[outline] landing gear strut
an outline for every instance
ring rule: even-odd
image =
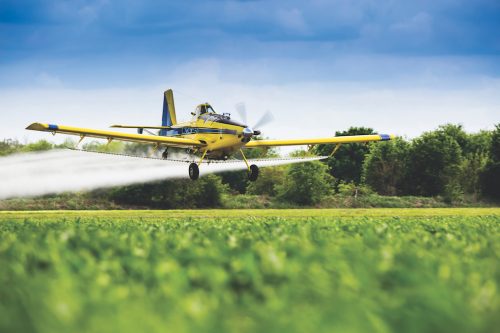
[[[189,176],[191,180],[197,180],[199,177],[199,165],[201,164],[205,157],[208,151],[209,150],[205,150],[202,155],[198,163],[194,163],[194,162],[189,165]]]
[[[199,168],[197,164],[195,163],[191,163],[189,166],[189,176],[191,180],[197,180],[199,177]]]
[[[250,165],[249,164],[242,150],[240,150],[242,156],[244,161],[246,164],[248,170],[247,172],[249,181],[253,181],[252,182],[257,180],[259,174],[259,170],[258,166],[254,164]],[[198,163],[194,163],[194,162],[189,165],[189,176],[191,180],[197,180],[199,177],[199,165],[201,164],[205,157],[208,151],[204,151]],[[166,151],[161,155],[165,158],[167,153]]]
[[[259,174],[259,170],[258,166],[254,164],[250,165],[249,164],[244,154],[242,149],[240,149],[240,152],[246,164],[248,171],[248,179],[253,182],[257,180]]]

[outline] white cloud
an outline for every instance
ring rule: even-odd
[[[37,121],[103,129],[114,123],[158,125],[161,121],[162,91],[170,87],[174,89],[178,119],[187,120],[196,104],[209,101],[218,112],[231,112],[237,118],[234,106],[243,100],[247,104],[249,123],[253,123],[268,109],[274,113],[275,121],[262,129],[264,134],[272,138],[303,138],[333,135],[336,130],[344,130],[351,126],[368,126],[382,132],[414,137],[445,123],[461,123],[468,132],[492,128],[494,124],[500,122],[500,80],[476,78],[458,86],[413,86],[407,82],[403,85],[399,82],[341,82],[332,80],[328,82],[296,82],[265,84],[248,81],[235,82],[222,79],[223,72],[232,69],[214,60],[195,63],[188,63],[166,78],[162,84],[122,89],[100,89],[78,90],[53,87],[49,89],[12,89],[0,91],[0,122],[2,137],[34,140],[42,138],[62,141],[64,136],[53,137],[47,134],[23,130],[29,123]]]

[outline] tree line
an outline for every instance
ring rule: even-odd
[[[496,125],[493,131],[481,131],[469,134],[464,131],[461,125],[448,124],[440,126],[435,130],[427,132],[411,140],[400,138],[391,141],[366,145],[347,145],[340,148],[335,158],[328,160],[329,173],[337,179],[337,185],[341,182],[352,182],[358,185],[365,184],[381,195],[443,196],[451,201],[461,199],[464,195],[476,200],[482,198],[499,198],[500,156],[500,124]],[[373,134],[373,130],[369,128],[352,128],[344,132],[337,132],[336,135]],[[322,155],[330,152],[332,148],[325,145],[317,147],[316,152]]]
[[[406,196],[439,197],[450,204],[463,201],[476,202],[483,200],[500,200],[500,123],[491,131],[480,131],[476,133],[466,133],[460,125],[446,124],[412,139],[399,138],[390,141],[365,144],[342,144],[333,157],[326,160],[275,167],[262,168],[257,182],[248,182],[245,173],[241,171],[227,172],[205,176],[195,182],[185,179],[168,180],[95,191],[89,195],[103,197],[119,204],[162,209],[179,208],[201,208],[222,206],[223,197],[236,200],[243,195],[263,196],[275,201],[296,205],[316,205],[333,196],[361,196],[367,193],[373,193],[384,196]],[[13,140],[4,140],[0,145],[0,156],[21,152],[45,150],[72,145],[71,140],[58,146],[44,140],[25,145]],[[115,143],[108,146],[92,141],[82,148],[89,150],[123,151],[132,154],[143,153],[151,148],[146,145]],[[329,155],[334,150],[334,145],[319,145],[308,151],[299,150],[292,154],[296,156]],[[335,132],[336,136],[371,134],[376,133],[372,128],[352,127],[345,131]],[[278,156],[274,150],[250,149],[248,153],[250,158]]]

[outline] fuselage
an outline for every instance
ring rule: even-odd
[[[207,157],[211,159],[225,159],[237,151],[248,142],[253,134],[246,125],[231,120],[229,116],[212,113],[206,113],[199,116],[195,117],[190,121],[176,124],[166,131],[166,136],[170,136],[186,138],[201,141],[207,145],[195,151],[199,153],[207,151]]]

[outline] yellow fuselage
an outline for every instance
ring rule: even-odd
[[[224,123],[216,121],[206,121],[202,119],[197,119],[192,121],[181,123],[174,125],[167,135],[177,137],[198,140],[206,144],[206,146],[197,148],[196,152],[200,152],[201,153],[207,151],[207,157],[214,159],[223,159],[231,155],[237,151],[248,142],[242,132],[245,126]]]

